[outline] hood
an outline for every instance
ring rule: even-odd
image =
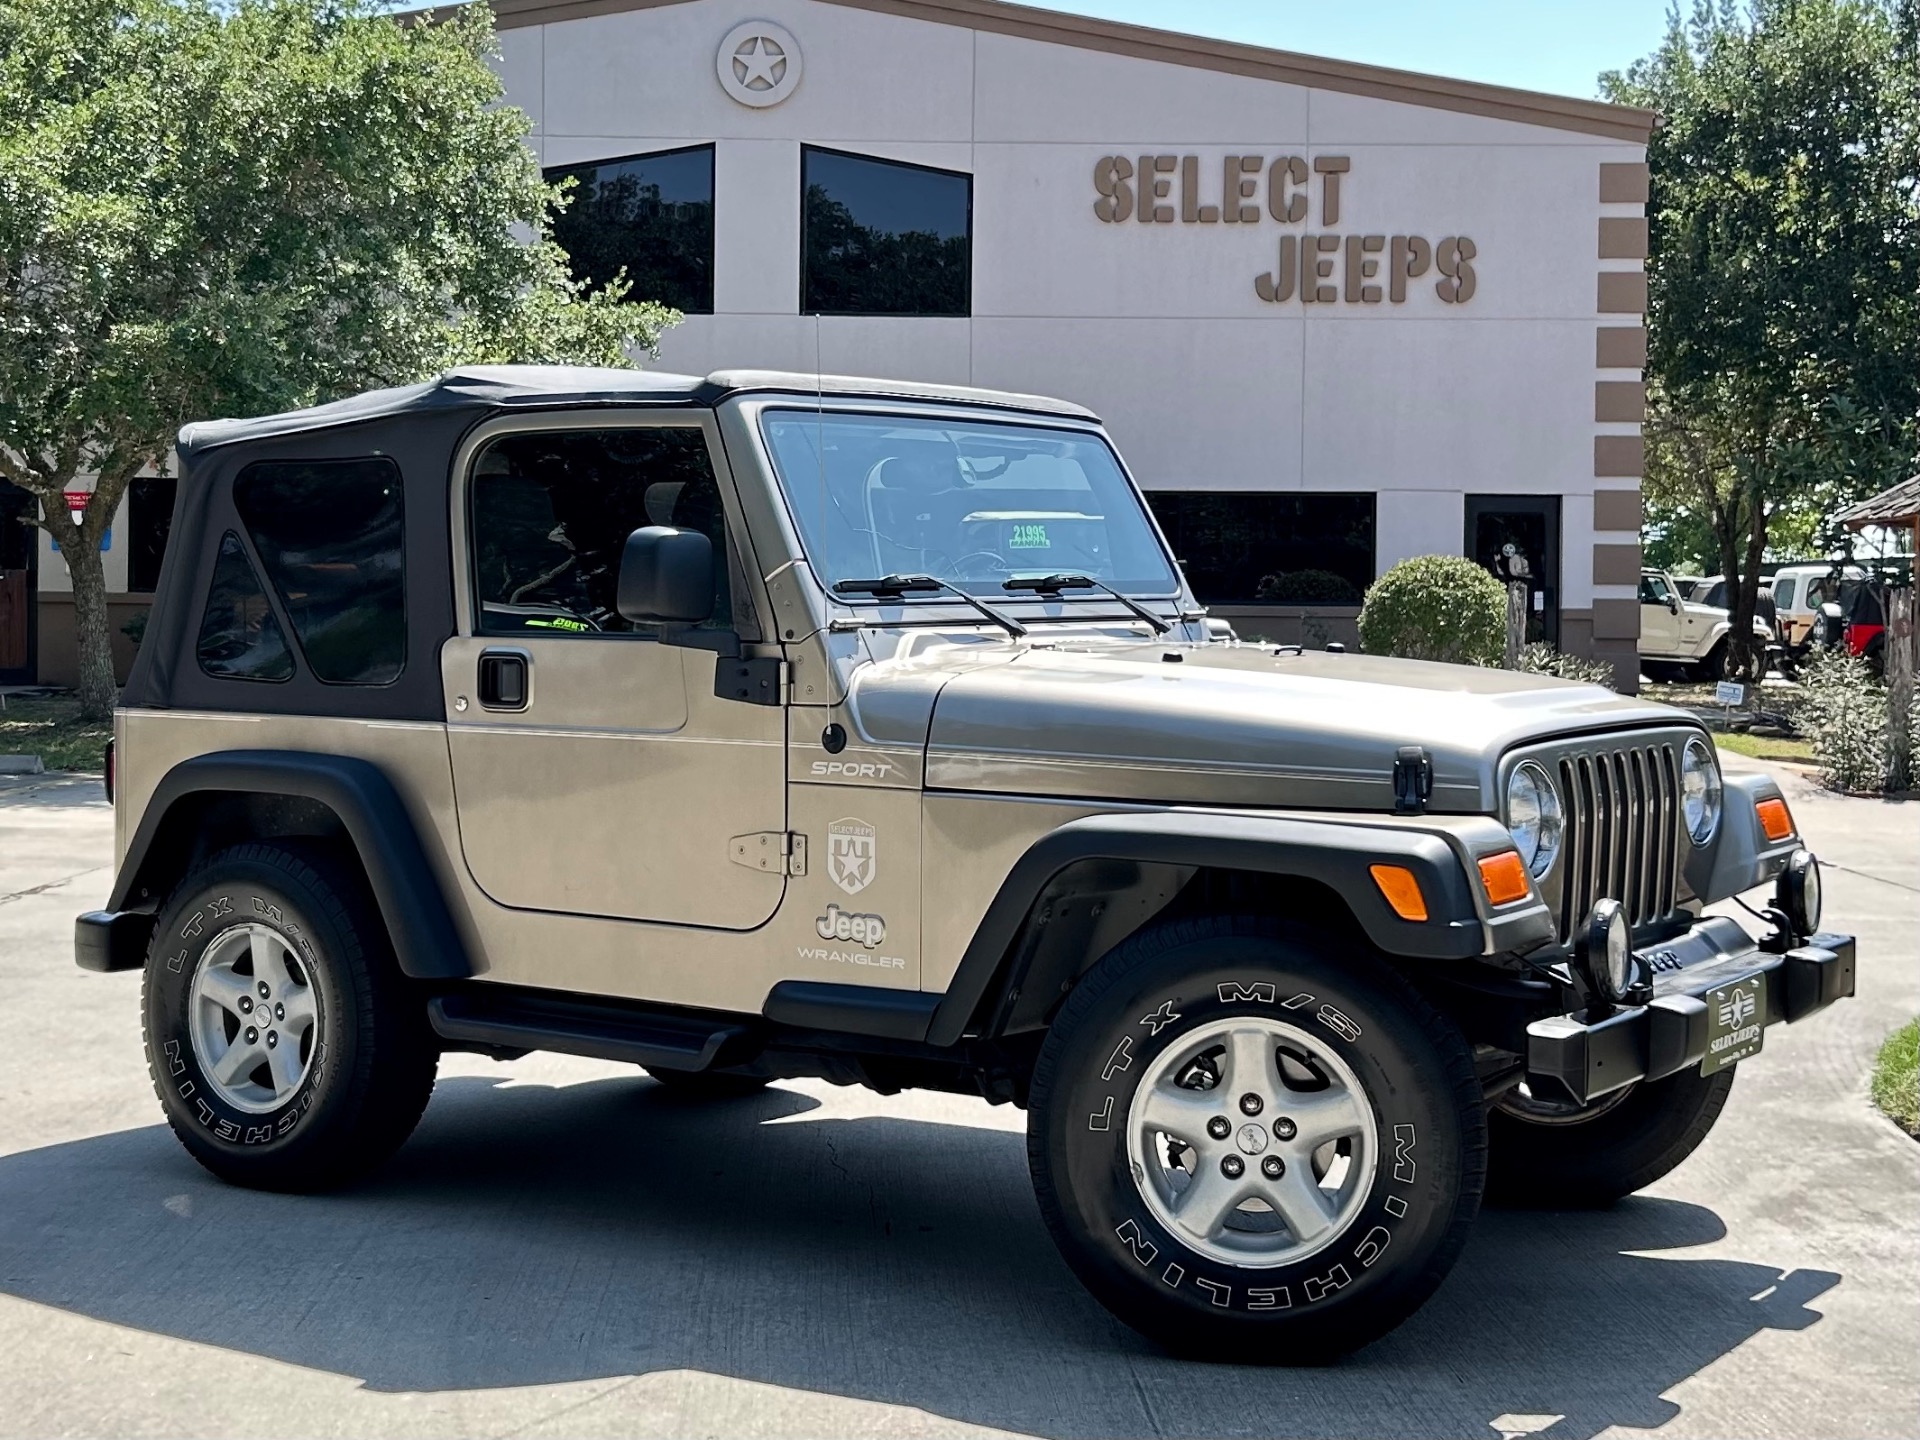
[[[866,666],[855,676],[849,702],[863,729],[887,730],[895,743],[907,741],[910,716],[924,725],[928,788],[1171,803],[1391,810],[1395,752],[1409,745],[1428,749],[1434,765],[1433,811],[1488,814],[1495,809],[1495,772],[1502,753],[1515,745],[1566,734],[1690,721],[1682,712],[1585,684],[1500,670],[1249,645],[1150,643],[1093,640],[923,648]]]

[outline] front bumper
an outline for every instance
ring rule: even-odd
[[[1782,954],[1764,950],[1733,919],[1710,916],[1678,938],[1635,952],[1653,976],[1653,999],[1646,1005],[1620,1007],[1603,1018],[1589,1019],[1586,1012],[1549,1017],[1528,1025],[1527,1080],[1535,1094],[1556,1095],[1563,1090],[1581,1105],[1640,1080],[1656,1080],[1700,1064],[1708,1055],[1710,1019],[1706,997],[1710,992],[1756,974],[1766,974],[1764,1026],[1796,1022],[1855,992],[1855,939],[1849,936],[1822,932]]]

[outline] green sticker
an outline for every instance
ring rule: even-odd
[[[1037,523],[1016,523],[1012,528],[1009,549],[1044,549],[1050,547],[1045,525]]]

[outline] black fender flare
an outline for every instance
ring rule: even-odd
[[[1345,899],[1370,942],[1387,955],[1422,960],[1462,960],[1501,950],[1531,948],[1554,937],[1553,917],[1538,898],[1505,907],[1497,915],[1483,916],[1467,868],[1469,861],[1438,826],[1423,829],[1403,824],[1370,825],[1338,819],[1186,812],[1100,814],[1068,822],[1040,837],[1012,867],[970,941],[928,1029],[927,1040],[935,1045],[952,1045],[962,1038],[992,989],[1004,959],[1045,886],[1066,867],[1085,860],[1108,859],[1271,874],[1321,882]],[[1403,921],[1388,905],[1368,870],[1372,864],[1403,865],[1417,877],[1430,914],[1425,922]],[[1473,854],[1512,847],[1498,821],[1460,816],[1467,829],[1461,838]]]
[[[203,754],[176,764],[155,787],[120,867],[108,909],[117,913],[131,907],[155,841],[175,807],[195,794],[222,792],[304,797],[326,807],[340,820],[362,863],[403,973],[418,979],[466,979],[478,972],[462,943],[438,879],[429,862],[413,820],[389,777],[371,762],[351,757],[287,750],[237,750]]]

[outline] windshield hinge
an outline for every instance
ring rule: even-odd
[[[763,832],[730,838],[729,853],[733,863],[765,873],[804,877],[807,873],[807,836],[792,832]]]
[[[1406,746],[1398,749],[1393,771],[1393,784],[1396,813],[1415,814],[1424,812],[1432,792],[1433,769],[1429,752],[1421,746]]]

